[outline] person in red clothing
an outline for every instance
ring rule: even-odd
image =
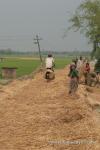
[[[90,65],[91,64],[87,63],[86,62],[85,71],[89,73],[90,71]]]
[[[90,71],[90,64],[88,63],[87,62],[84,68],[84,74],[85,80],[85,84],[87,84],[88,78]]]

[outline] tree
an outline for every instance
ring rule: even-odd
[[[85,35],[89,40],[89,41],[93,43],[93,50],[92,55],[94,55],[94,54],[97,50],[100,51],[100,48],[98,47],[98,43],[100,43],[100,0],[85,0],[85,1],[81,3],[81,4],[77,9],[74,14],[69,21],[71,22],[71,27],[68,28],[72,29],[76,29],[74,30],[76,31],[80,30],[81,33],[85,33]]]
[[[100,73],[100,58],[99,58],[95,66],[95,71],[99,73]]]

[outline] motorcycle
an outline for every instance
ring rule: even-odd
[[[47,68],[45,74],[45,78],[47,81],[55,79],[55,75],[53,70],[51,68]]]

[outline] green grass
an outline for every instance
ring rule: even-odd
[[[0,62],[0,79],[1,77],[1,68],[4,67],[15,67],[19,68],[17,70],[17,77],[24,76],[22,75],[27,75],[31,73],[38,67],[39,67],[40,63],[40,61],[38,60],[34,60],[33,58],[33,60],[29,58],[24,59],[18,58],[5,58],[3,62]],[[61,69],[65,67],[66,65],[70,63],[71,59],[69,58],[56,58],[55,61],[55,68],[57,69]]]
[[[61,69],[68,65],[71,61],[71,58],[56,58],[55,61],[55,68],[57,69]]]
[[[37,60],[25,60],[14,58],[16,59],[12,58],[8,58],[6,59],[2,62],[0,62],[0,71],[2,67],[17,67],[18,68],[17,71],[17,77],[24,76],[22,75],[27,75],[33,72],[40,64],[41,63]]]

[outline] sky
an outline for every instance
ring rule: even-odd
[[[10,48],[14,50],[23,51],[36,51],[38,46],[34,44],[34,39],[37,34],[42,38],[41,42],[40,40],[41,50],[46,51],[70,51],[77,50],[84,51],[91,50],[91,46],[88,45],[88,39],[87,39],[82,35],[78,32],[78,33],[71,31],[67,34],[66,38],[63,38],[63,36],[69,26],[69,19],[83,0],[0,0],[0,49],[5,49]]]

